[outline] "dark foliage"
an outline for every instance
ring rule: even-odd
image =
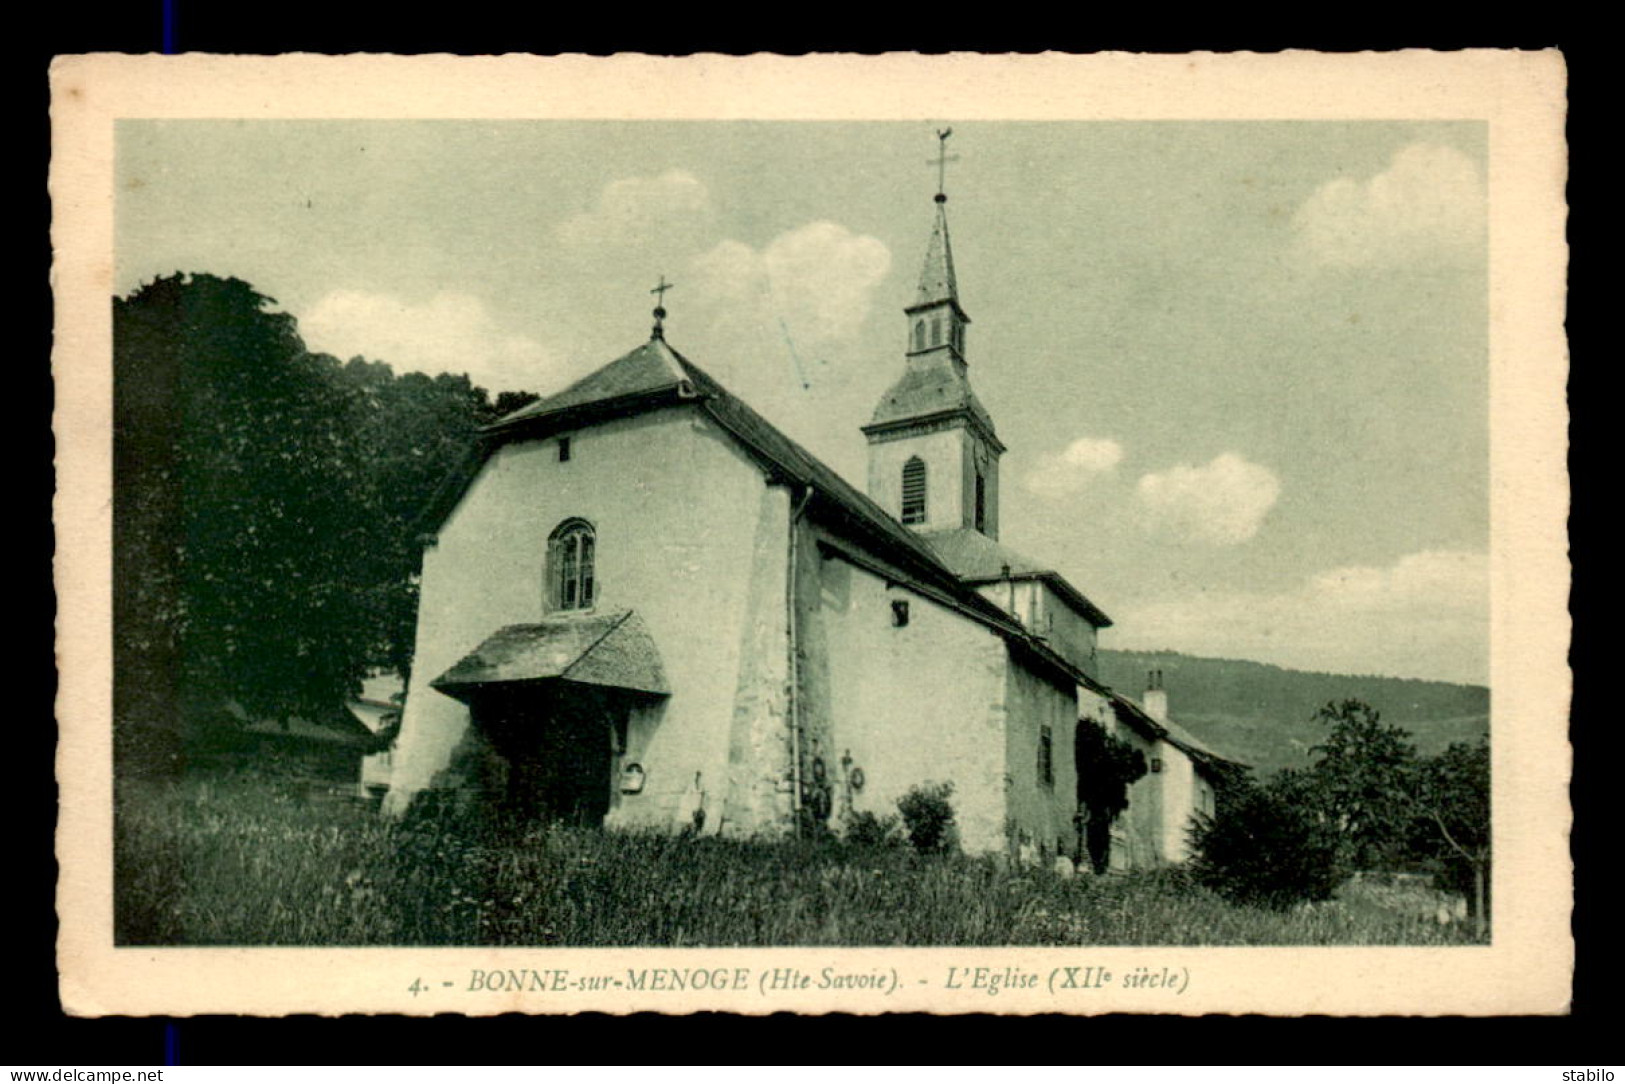
[[[928,783],[913,786],[897,803],[909,842],[921,853],[933,853],[948,850],[953,846],[955,834],[955,816],[951,803],[953,788],[951,783]]]
[[[1147,773],[1148,767],[1143,754],[1093,720],[1084,719],[1079,721],[1076,733],[1075,756],[1078,802],[1087,814],[1085,834],[1091,864],[1097,873],[1104,873],[1109,865],[1111,825],[1129,806],[1128,788]]]
[[[1198,817],[1192,832],[1196,855],[1190,871],[1196,880],[1236,903],[1282,910],[1299,903],[1329,898],[1348,872],[1339,860],[1342,850],[1337,832],[1303,802],[1297,776],[1287,772],[1285,782],[1273,781],[1269,786],[1241,785],[1226,794],[1220,818]]]
[[[274,311],[275,302],[237,279],[175,274],[114,300],[114,585],[116,747],[122,768],[147,771],[178,767],[189,749],[234,718],[221,705],[236,705],[239,719],[323,718],[354,692],[369,667],[403,667],[410,653],[415,604],[416,518],[436,486],[469,445],[475,428],[495,415],[485,393],[463,377],[394,376],[388,366],[356,359],[347,364],[306,350],[291,315]]]
[[[1417,769],[1416,812],[1411,825],[1410,851],[1433,869],[1438,886],[1463,894],[1482,928],[1488,917],[1491,856],[1490,751],[1487,741],[1474,744],[1456,743],[1437,756],[1421,762]]]
[[[1414,812],[1417,759],[1407,731],[1382,723],[1379,711],[1358,700],[1346,700],[1325,705],[1315,718],[1329,730],[1325,742],[1313,750],[1320,756],[1309,771],[1312,788],[1309,796],[1338,831],[1347,850],[1347,861],[1358,869],[1388,869],[1404,862],[1406,838]]]
[[[901,825],[898,816],[879,816],[869,811],[853,811],[847,815],[844,837],[847,843],[859,847],[877,847],[890,846],[900,842]]]
[[[1200,880],[1236,900],[1276,907],[1324,897],[1353,871],[1432,870],[1438,887],[1465,895],[1477,920],[1480,936],[1486,932],[1490,838],[1489,743],[1455,744],[1433,758],[1418,759],[1404,729],[1383,724],[1379,712],[1361,701],[1347,700],[1327,705],[1316,714],[1316,722],[1327,728],[1327,737],[1309,768],[1282,770],[1261,787],[1241,779],[1231,780],[1221,797],[1219,820],[1201,820],[1192,835],[1198,856],[1194,870]]]

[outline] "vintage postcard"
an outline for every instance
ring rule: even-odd
[[[72,1014],[735,1012],[1515,1014],[1567,1012],[1572,975],[1566,430],[1564,61],[1555,51],[1380,54],[694,57],[63,57],[52,68],[59,641],[61,1001]]]

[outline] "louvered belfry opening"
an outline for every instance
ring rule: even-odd
[[[917,457],[911,457],[904,465],[902,473],[902,522],[906,524],[923,524],[927,517],[927,484],[926,467],[923,461]]]

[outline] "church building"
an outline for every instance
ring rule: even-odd
[[[556,395],[529,405],[486,428],[464,471],[440,493],[424,548],[415,657],[385,810],[399,813],[425,789],[463,790],[579,824],[693,830],[739,837],[841,829],[853,814],[896,815],[898,799],[915,786],[947,782],[965,851],[1073,854],[1079,849],[1074,738],[1081,703],[1114,699],[1095,677],[1096,638],[1112,621],[1060,573],[999,543],[1001,438],[971,384],[970,318],[958,294],[946,207],[940,190],[918,290],[903,314],[901,371],[862,429],[870,449],[865,493],[801,448],[666,341],[660,307],[649,339]]]

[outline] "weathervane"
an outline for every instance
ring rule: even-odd
[[[945,192],[945,167],[948,162],[960,160],[957,155],[950,156],[946,152],[946,141],[952,134],[951,128],[937,130],[937,136],[939,140],[939,154],[937,158],[929,160],[927,164],[933,164],[938,167],[939,177],[938,191],[935,197],[936,202],[945,203],[947,199]]]
[[[657,296],[657,304],[653,312],[655,320],[652,335],[656,338],[663,338],[663,321],[667,314],[663,304],[664,293],[675,285],[667,282],[662,274],[656,287],[649,291]]]

